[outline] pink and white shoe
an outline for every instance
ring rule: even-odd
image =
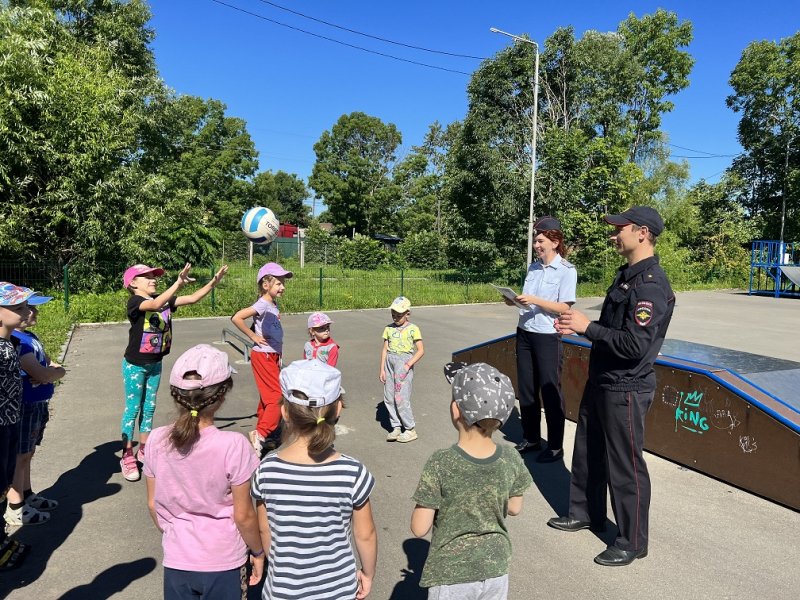
[[[136,459],[132,453],[124,454],[120,462],[123,477],[128,481],[134,482],[140,480],[140,473]]]

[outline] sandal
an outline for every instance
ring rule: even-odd
[[[0,572],[9,571],[22,565],[25,557],[30,550],[29,546],[18,541],[8,538],[0,544]]]
[[[46,512],[41,512],[27,505],[24,505],[17,509],[13,509],[9,506],[6,511],[4,516],[6,523],[13,526],[32,525],[44,524],[50,520],[50,514]]]
[[[46,498],[38,494],[33,494],[26,499],[25,503],[29,506],[39,511],[49,512],[55,510],[59,505],[58,501]]]

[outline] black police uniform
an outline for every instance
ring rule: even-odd
[[[584,335],[593,342],[590,355],[588,379],[580,405],[572,466],[569,517],[590,523],[599,529],[606,520],[606,486],[610,486],[613,512],[619,529],[614,545],[623,550],[640,552],[647,548],[650,480],[643,454],[644,420],[654,396],[656,381],[653,365],[663,342],[674,309],[674,296],[668,280],[656,257],[649,257],[631,266],[622,266],[607,293],[599,320],[590,324]]]

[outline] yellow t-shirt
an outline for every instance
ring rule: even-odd
[[[401,327],[392,324],[385,327],[382,338],[388,341],[388,351],[397,354],[408,353],[413,353],[415,350],[415,343],[422,339],[421,332],[418,326],[412,323],[408,323]]]

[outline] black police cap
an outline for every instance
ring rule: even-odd
[[[608,223],[614,225],[626,225],[631,223],[641,227],[645,225],[652,234],[657,236],[664,230],[664,223],[660,215],[655,209],[645,206],[634,206],[617,215],[605,215],[604,220]]]

